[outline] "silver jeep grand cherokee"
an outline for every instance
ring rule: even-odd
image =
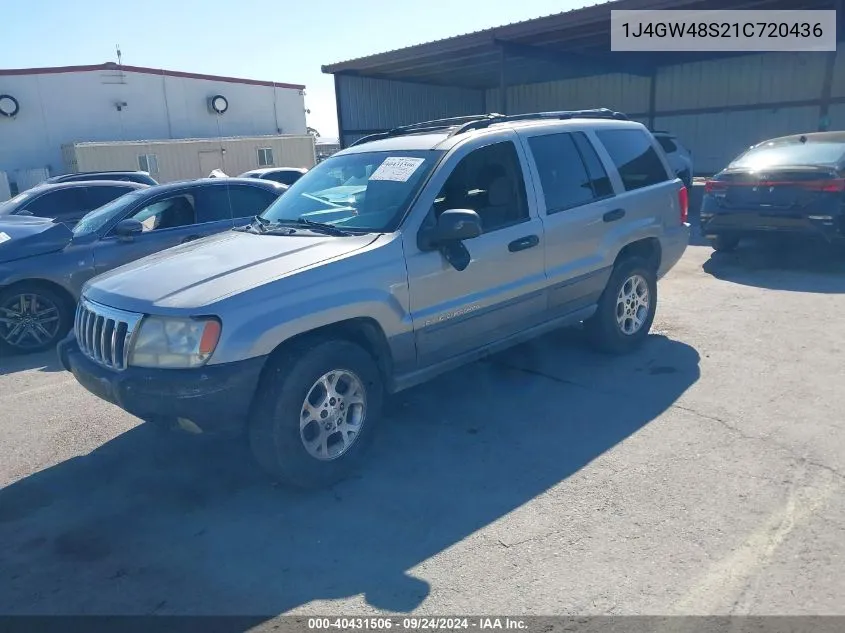
[[[90,392],[149,422],[200,432],[247,432],[257,462],[280,481],[309,488],[335,482],[359,461],[375,432],[384,396],[555,328],[582,322],[599,349],[619,354],[634,349],[646,339],[655,314],[658,280],[678,261],[688,244],[687,191],[670,170],[664,154],[645,126],[604,109],[511,116],[489,115],[442,120],[408,126],[363,139],[309,171],[249,225],[152,255],[98,277],[85,286],[72,333],[58,346],[62,363]]]

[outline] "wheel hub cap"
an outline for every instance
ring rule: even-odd
[[[635,274],[628,278],[622,285],[617,297],[616,313],[617,323],[622,333],[628,335],[632,335],[636,333],[642,328],[648,317],[650,305],[650,296],[648,284],[643,275]]]
[[[348,451],[357,439],[365,419],[366,407],[366,393],[362,381],[350,370],[333,370],[320,377],[309,390],[302,407],[300,422],[300,434],[303,445],[312,457],[325,461],[336,459]]]
[[[34,348],[49,342],[56,336],[60,326],[60,318],[58,306],[48,299],[40,295],[32,293],[27,293],[14,296],[0,306],[0,336],[8,345],[21,349]]]

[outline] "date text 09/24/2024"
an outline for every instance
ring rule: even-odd
[[[308,630],[387,630],[391,629],[402,630],[494,630],[499,629],[522,630],[527,628],[527,624],[521,619],[505,617],[404,617],[400,618],[382,617],[359,618],[355,617],[327,618],[308,618],[307,623]]]

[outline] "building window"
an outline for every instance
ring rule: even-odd
[[[158,172],[157,156],[153,154],[138,155],[139,170],[152,174],[157,174]]]
[[[273,152],[272,148],[260,148],[257,150],[258,154],[258,165],[261,167],[268,167],[274,165]]]

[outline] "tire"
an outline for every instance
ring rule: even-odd
[[[73,323],[73,306],[62,296],[48,287],[33,283],[21,283],[0,291],[0,352],[24,354],[38,352],[53,348],[68,333]]]
[[[738,237],[722,235],[717,235],[717,236],[709,238],[709,242],[714,250],[720,252],[730,252],[736,249],[739,244],[740,239]]]
[[[372,438],[381,413],[384,391],[382,377],[371,355],[357,345],[343,339],[314,339],[299,344],[271,359],[261,379],[251,415],[248,432],[251,450],[260,467],[281,483],[300,488],[318,488],[328,486],[347,477],[360,463]],[[324,378],[337,389],[335,400],[320,382]],[[360,419],[358,431],[352,435],[355,421]],[[308,422],[300,430],[300,422],[307,418]],[[343,449],[344,438],[348,439],[348,448]],[[358,386],[342,390],[356,381]],[[306,407],[306,397],[310,398],[310,407]],[[353,391],[360,392],[360,399]]]
[[[593,346],[603,352],[613,354],[624,354],[633,351],[641,345],[647,337],[655,315],[657,300],[657,281],[656,270],[647,260],[637,257],[630,257],[617,263],[599,300],[596,313],[585,324],[587,333]],[[627,318],[617,319],[618,300],[626,291],[632,289],[638,290],[637,297],[641,298],[635,300],[631,294],[631,304],[622,303],[620,308],[624,311],[630,306],[632,311]],[[638,304],[644,295],[648,305]],[[647,289],[647,295],[641,293],[643,288]],[[637,309],[637,305],[645,310]],[[629,285],[635,283],[637,287]]]

